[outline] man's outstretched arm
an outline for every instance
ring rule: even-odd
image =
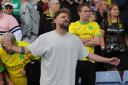
[[[29,53],[31,51],[26,47],[22,47],[16,46],[12,46],[9,48],[7,48],[11,50],[19,53],[23,53],[24,54],[25,53]]]
[[[110,64],[118,66],[117,65],[119,64],[120,60],[117,58],[116,57],[112,58],[106,58],[95,54],[89,53],[88,58],[97,62],[109,63]]]

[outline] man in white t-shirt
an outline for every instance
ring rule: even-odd
[[[26,47],[19,47],[13,46],[9,44],[5,44],[5,48],[9,50],[14,50],[12,51],[23,53],[27,53],[31,52],[34,56],[40,56],[41,58],[41,74],[40,85],[75,85],[75,71],[77,60],[80,59],[80,61],[83,57],[88,56],[88,58],[99,62],[109,63],[114,65],[118,65],[119,61],[119,59],[115,58],[106,58],[93,54],[89,53],[85,48],[81,41],[80,42],[79,38],[74,35],[66,33],[69,25],[69,11],[65,9],[59,9],[55,14],[53,18],[53,22],[55,23],[56,27],[57,28],[53,31],[40,35],[30,46]]]

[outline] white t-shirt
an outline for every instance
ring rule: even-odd
[[[76,64],[78,59],[82,59],[84,57],[88,56],[89,53],[85,48],[79,39],[79,38],[74,35],[70,34],[60,35],[55,31],[51,31],[51,32],[46,33],[38,37],[28,48],[34,56],[41,56],[41,74],[40,85],[75,85],[75,72]]]

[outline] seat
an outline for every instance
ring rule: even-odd
[[[96,72],[96,85],[121,85],[121,80],[120,75],[118,71],[98,71],[100,72]]]
[[[123,85],[128,85],[128,70],[125,70],[123,76]]]

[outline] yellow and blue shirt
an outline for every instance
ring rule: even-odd
[[[76,21],[76,22],[71,23],[69,27],[69,33],[75,34],[76,35],[81,39],[91,39],[95,37],[100,37],[101,33],[100,34],[100,29],[99,25],[95,22],[91,21],[85,22],[80,21]],[[89,50],[89,52],[94,53],[94,47],[86,46],[84,47],[88,49],[86,50]],[[83,60],[88,60],[84,58]]]
[[[2,48],[0,48],[0,57],[1,61],[4,65],[8,72],[11,78],[12,77],[20,77],[24,76],[22,72],[22,70],[23,70],[25,65],[29,62],[30,62],[30,58],[32,57],[31,53],[26,54],[16,53],[17,52],[10,54],[6,53],[6,51]],[[29,44],[29,43],[21,41],[16,42],[18,43],[18,46],[28,46]]]

